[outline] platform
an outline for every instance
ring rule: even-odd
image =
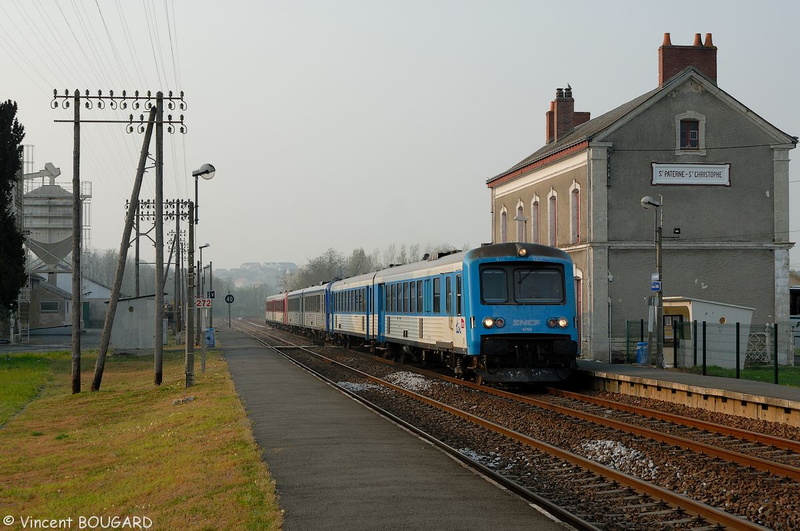
[[[217,347],[222,349],[238,392],[253,423],[253,431],[276,486],[285,515],[284,531],[301,530],[418,530],[513,529],[562,530],[566,529],[519,498],[491,483],[433,446],[378,415],[346,395],[302,370],[281,356],[263,347],[240,332],[220,329]]]
[[[581,372],[590,379],[594,389],[662,400],[722,413],[775,422],[785,423],[794,426],[800,426],[800,388],[748,380],[700,375],[676,370],[628,364],[613,364],[579,359],[578,365]]]

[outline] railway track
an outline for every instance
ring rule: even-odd
[[[632,422],[609,418],[610,404],[581,402],[580,408],[468,384],[436,375],[415,375],[416,384],[406,376],[399,382],[397,374],[411,375],[410,371],[340,349],[299,349],[296,345],[278,349],[322,374],[360,400],[370,402],[397,420],[418,427],[463,459],[467,456],[501,478],[494,479],[522,492],[539,492],[569,514],[577,515],[577,528],[630,529],[655,528],[691,529],[722,528],[733,529],[793,529],[791,502],[798,499],[798,468],[698,441]],[[264,327],[248,326],[252,334],[264,336]],[[577,398],[564,395],[557,399],[573,403]]]

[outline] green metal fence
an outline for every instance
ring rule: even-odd
[[[745,365],[774,367],[777,382],[778,367],[795,365],[795,323],[791,322],[756,325],[737,323],[697,322],[676,321],[664,327],[664,368],[700,368],[702,373],[706,375],[706,368],[711,366],[736,370],[736,378]],[[627,363],[642,363],[657,366],[656,353],[650,342],[655,342],[655,338],[648,333],[646,320],[626,320],[625,359]],[[644,357],[642,349],[642,342],[648,342]]]

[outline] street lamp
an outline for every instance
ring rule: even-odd
[[[195,180],[195,203],[189,202],[189,219],[190,227],[189,232],[187,290],[187,314],[185,367],[187,388],[194,384],[194,344],[197,338],[194,331],[196,326],[194,322],[196,315],[195,289],[196,285],[194,267],[194,249],[195,227],[199,220],[197,205],[198,197],[198,176],[208,180],[215,176],[215,167],[207,163],[191,173]]]
[[[645,196],[639,201],[644,209],[654,208],[655,243],[656,259],[656,272],[651,278],[651,290],[656,292],[656,304],[655,329],[656,339],[655,343],[656,351],[656,365],[661,368],[664,368],[663,349],[663,298],[662,263],[662,246],[663,210],[661,209],[663,202],[663,196],[659,195],[659,200],[656,200],[650,196]],[[651,327],[648,332],[654,332]],[[652,345],[652,341],[648,342]]]
[[[202,165],[199,169],[193,171],[192,174],[195,179],[195,224],[199,224],[198,205],[198,177],[202,176],[204,180],[209,180],[213,178],[215,174],[215,167],[211,164],[207,163]]]

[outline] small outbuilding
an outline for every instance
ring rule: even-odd
[[[115,353],[128,352],[144,350],[153,350],[155,346],[154,334],[155,326],[155,294],[131,298],[123,298],[119,299],[113,324],[110,343]],[[167,343],[167,327],[165,323],[162,345]]]
[[[706,364],[729,368],[736,368],[737,323],[739,334],[739,369],[744,367],[751,330],[752,319],[754,308],[685,297],[665,297],[663,302],[665,323],[664,330],[664,365],[685,367],[694,365],[694,348],[695,340],[691,333],[681,335],[681,331],[692,330],[683,324],[697,321],[697,345],[705,348]],[[676,344],[683,348],[675,348]]]

